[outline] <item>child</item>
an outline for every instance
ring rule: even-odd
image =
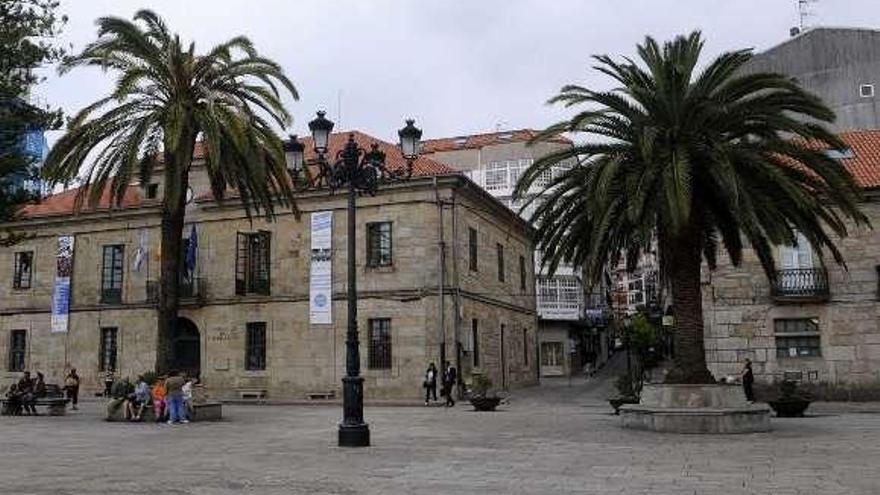
[[[166,390],[164,377],[160,377],[153,386],[152,391],[152,397],[154,410],[156,418],[156,422],[161,422],[164,415],[166,403],[165,404]]]

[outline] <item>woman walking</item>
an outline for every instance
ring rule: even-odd
[[[744,367],[741,374],[743,388],[746,398],[749,403],[755,402],[753,387],[754,378],[751,360],[746,357]]]
[[[425,378],[422,386],[425,388],[425,405],[429,405],[429,399],[431,396],[433,401],[437,401],[437,370],[435,365],[432,361],[429,365],[425,374]]]

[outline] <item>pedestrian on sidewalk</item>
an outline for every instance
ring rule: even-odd
[[[750,359],[746,358],[744,366],[741,375],[743,388],[746,398],[749,403],[754,403],[755,399],[753,390],[754,376]]]
[[[183,377],[176,371],[171,371],[168,378],[165,380],[166,396],[169,418],[167,423],[170,425],[189,422],[186,418],[186,413],[184,407],[184,395],[183,388],[185,381]]]
[[[452,396],[454,387],[457,380],[457,369],[447,360],[443,375],[443,394],[446,398],[445,406],[450,407],[454,406],[455,402]]]
[[[71,402],[72,410],[78,410],[78,396],[80,381],[76,368],[71,368],[66,375],[64,383],[64,388],[66,396]]]
[[[437,379],[438,371],[434,363],[432,361],[428,367],[424,378],[423,386],[425,389],[425,405],[429,405],[429,397],[433,396],[433,401],[437,401]]]

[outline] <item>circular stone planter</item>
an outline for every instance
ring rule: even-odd
[[[700,434],[765,432],[770,430],[770,410],[768,406],[751,404],[747,402],[741,388],[736,385],[688,385],[650,384],[643,387],[640,404],[620,406],[621,424],[624,428],[638,429],[662,432]]]
[[[475,397],[470,399],[470,403],[474,406],[475,411],[494,411],[501,402],[501,397]]]
[[[804,413],[812,401],[801,399],[781,399],[774,401],[769,401],[768,403],[775,413],[777,417],[804,417]]]

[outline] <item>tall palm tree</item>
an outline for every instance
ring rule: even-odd
[[[699,31],[660,45],[650,37],[636,47],[641,63],[628,58],[617,62],[606,56],[597,56],[595,69],[615,80],[616,89],[598,92],[576,85],[565,86],[550,102],[587,108],[540,133],[537,141],[565,132],[587,135],[586,142],[539,158],[523,175],[515,191],[521,197],[544,171],[561,170],[548,186],[546,200],[537,206],[532,219],[537,225],[537,242],[551,271],[562,261],[583,266],[589,280],[596,282],[607,267],[624,261],[631,270],[643,254],[657,248],[661,274],[670,287],[675,321],[676,363],[666,380],[673,383],[711,383],[704,353],[700,277],[702,260],[713,270],[722,245],[734,266],[741,263],[746,245],[752,247],[769,279],[775,279],[773,246],[794,244],[800,231],[821,256],[829,252],[836,262],[844,264],[831,236],[844,237],[852,224],[867,224],[867,218],[857,209],[858,189],[846,169],[822,151],[843,148],[844,144],[824,127],[835,115],[817,98],[783,75],[764,73],[747,74],[741,69],[752,56],[749,49],[724,53],[701,69],[697,68],[704,42]]]
[[[81,110],[69,123],[67,131],[50,152],[44,167],[45,177],[55,184],[79,177],[83,185],[78,200],[96,204],[108,187],[117,205],[134,179],[144,181],[160,170],[164,181],[161,214],[161,282],[158,306],[157,369],[168,367],[171,332],[177,321],[184,213],[190,168],[197,139],[201,140],[206,168],[215,198],[222,198],[228,187],[234,188],[249,217],[254,211],[271,218],[276,204],[295,208],[286,172],[283,145],[271,126],[286,127],[292,119],[281,102],[282,90],[297,98],[295,87],[278,64],[259,55],[248,38],[237,36],[201,55],[196,54],[194,44],[185,47],[177,34],[171,34],[162,19],[148,9],[136,12],[133,21],[112,17],[98,18],[98,38],[78,54],[62,62],[61,73],[78,66],[96,66],[119,74],[112,93]]]

